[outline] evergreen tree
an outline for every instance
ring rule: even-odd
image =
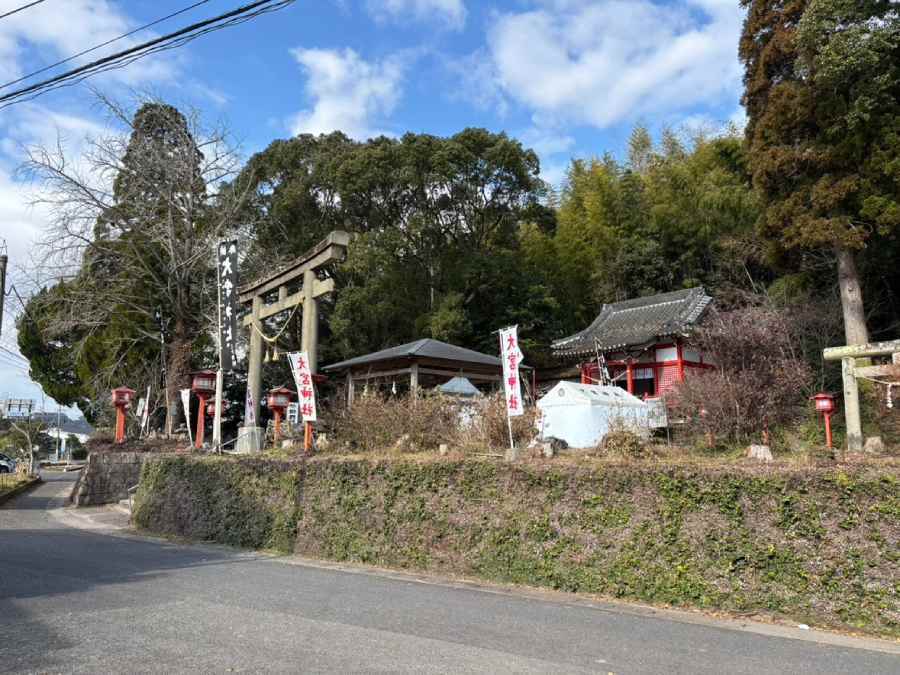
[[[739,51],[745,66],[745,103],[748,115],[747,138],[754,184],[766,202],[760,230],[766,238],[787,249],[833,251],[837,264],[847,343],[856,344],[869,341],[857,258],[872,241],[895,235],[898,222],[900,122],[896,104],[900,90],[900,21],[895,3],[885,0],[741,0],[748,11]]]

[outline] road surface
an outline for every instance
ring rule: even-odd
[[[666,613],[565,599],[562,595],[518,594],[455,584],[430,583],[410,577],[297,563],[216,547],[184,546],[69,526],[75,516],[60,511],[73,476],[48,473],[46,483],[0,507],[0,672],[295,672],[676,673],[900,673],[900,650],[894,645],[813,635],[805,640],[778,635],[778,628],[743,630],[707,619],[681,620]]]

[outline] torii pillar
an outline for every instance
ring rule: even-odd
[[[302,312],[301,349],[307,352],[311,371],[315,373],[317,369],[318,321],[318,299],[334,290],[334,279],[319,279],[317,271],[329,264],[344,259],[351,235],[343,231],[333,231],[322,241],[305,254],[278,270],[240,288],[239,302],[250,305],[251,311],[242,322],[250,331],[248,378],[248,389],[251,397],[249,414],[239,432],[236,450],[240,452],[258,452],[263,448],[264,429],[258,425],[260,398],[262,394],[262,365],[264,353],[263,320],[301,305]]]

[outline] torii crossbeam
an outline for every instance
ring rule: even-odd
[[[282,268],[241,287],[239,291],[239,303],[250,305],[251,311],[243,320],[243,325],[250,328],[248,383],[251,410],[239,433],[237,450],[245,452],[261,450],[263,442],[263,429],[257,425],[261,393],[261,375],[264,349],[262,320],[300,306],[302,311],[301,349],[307,352],[312,373],[317,371],[318,320],[318,299],[334,290],[334,279],[320,279],[316,272],[330,263],[344,259],[350,240],[349,232],[334,231],[312,249]]]

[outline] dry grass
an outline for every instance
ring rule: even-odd
[[[406,454],[427,451],[436,451],[442,444],[456,452],[473,453],[503,449],[509,446],[509,433],[502,395],[496,395],[473,400],[461,400],[436,393],[428,392],[414,399],[407,397],[388,397],[375,393],[357,397],[351,409],[340,403],[323,417],[323,428],[329,434],[328,453]],[[512,432],[517,445],[524,445],[537,434],[534,426],[535,412],[532,408],[525,415],[512,419]]]

